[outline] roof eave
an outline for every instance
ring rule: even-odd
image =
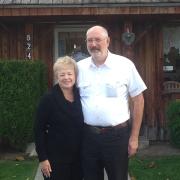
[[[47,3],[35,4],[16,4],[0,4],[0,8],[34,8],[44,8],[63,7],[82,7],[80,8],[87,7],[106,8],[117,7],[180,7],[180,2],[174,3],[162,3],[164,2],[158,3],[152,3],[146,2],[148,3],[64,3],[52,4]]]

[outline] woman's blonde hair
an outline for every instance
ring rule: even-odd
[[[57,59],[53,66],[53,71],[55,80],[57,81],[57,77],[58,73],[59,72],[61,68],[68,66],[70,66],[74,68],[74,70],[76,78],[77,78],[77,73],[78,73],[76,61],[72,58],[69,56],[63,56],[65,57],[61,57]]]

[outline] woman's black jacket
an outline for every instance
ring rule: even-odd
[[[73,88],[74,96],[74,102],[70,102],[66,100],[58,84],[56,84],[51,91],[45,94],[40,101],[37,111],[35,126],[35,140],[36,150],[38,155],[39,161],[43,161],[47,159],[51,161],[58,162],[71,162],[79,158],[82,137],[83,119],[82,110],[79,93],[76,87]]]

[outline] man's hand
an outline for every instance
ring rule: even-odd
[[[128,149],[129,157],[133,156],[137,152],[138,146],[138,141],[139,133],[142,121],[143,112],[144,108],[144,98],[142,93],[138,95],[132,98],[131,97],[132,103],[132,122],[131,133],[130,135]]]
[[[129,157],[131,157],[136,154],[138,147],[138,138],[134,138],[130,137],[129,141],[128,150]]]

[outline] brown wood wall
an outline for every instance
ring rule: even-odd
[[[134,58],[132,59],[137,67],[138,70],[148,87],[144,94],[145,96],[145,104],[144,123],[151,127],[164,126],[161,96],[162,91],[161,86],[162,82],[161,70],[162,72],[162,42],[161,27],[155,25],[148,29],[145,25],[139,24],[135,24],[133,31],[135,32],[137,41],[132,48]],[[25,36],[26,32],[33,30],[33,48],[32,50],[33,60],[39,59],[45,62],[48,66],[48,70],[49,86],[53,85],[52,84],[52,75],[54,40],[53,42],[54,32],[54,26],[50,24],[41,23],[31,24],[31,25],[23,23],[21,24],[15,23],[17,24],[0,24],[0,58],[15,59],[25,59],[26,52],[25,48]],[[104,20],[104,24],[108,28],[111,39],[110,50],[115,53],[120,54],[124,54],[124,46],[121,40],[121,36],[123,31],[123,24],[119,23],[113,24]]]
[[[145,119],[147,125],[151,127],[162,127],[164,126],[162,114],[162,36],[161,27],[157,25],[155,25],[147,29],[144,27],[137,32],[137,37],[139,33],[139,37],[144,32],[146,33],[144,35],[135,46],[134,48],[135,50],[135,63],[148,88],[144,93],[146,101],[145,100],[145,104],[144,121]]]
[[[171,15],[174,14],[179,14],[180,12],[180,8],[179,6],[175,6],[171,5],[173,6],[160,7],[162,6],[153,6],[145,7],[141,6],[135,7],[131,6],[113,7],[109,8],[105,7],[84,7],[84,6],[76,8],[72,7],[61,7],[63,8],[55,7],[50,7],[52,8],[47,7],[39,8],[41,7],[36,7],[32,8],[27,6],[19,6],[5,7],[7,8],[0,7],[0,16],[10,17],[15,16],[46,16],[75,15],[147,15],[147,14],[151,15],[160,14],[158,15],[165,14]]]
[[[23,29],[24,28],[20,25],[16,26],[12,25],[9,25],[1,24],[0,29],[0,57],[3,58],[11,59],[13,58],[18,59],[23,57],[24,48],[23,46],[23,42],[24,42],[22,34],[24,34]]]
[[[26,59],[26,41],[25,36],[26,38],[26,33],[28,33],[28,25],[30,24],[1,24],[0,29],[0,58],[3,59]],[[52,80],[52,72],[53,52],[53,29],[52,25],[42,24],[33,24],[32,27],[33,34],[32,35],[33,39],[32,60],[41,60],[45,62],[47,64],[48,68],[48,79],[49,86],[51,86]]]

